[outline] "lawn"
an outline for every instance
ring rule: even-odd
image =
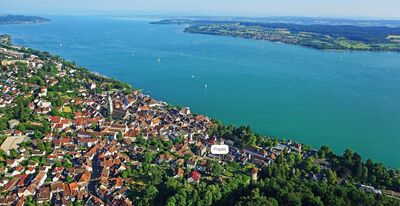
[[[64,106],[63,108],[63,112],[66,113],[71,113],[72,111],[72,109],[68,106]]]

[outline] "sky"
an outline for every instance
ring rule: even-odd
[[[330,17],[380,18],[393,19],[400,19],[400,0],[0,0],[0,13],[5,14],[94,14],[102,13],[125,14],[150,14],[205,15],[244,16],[297,16]]]

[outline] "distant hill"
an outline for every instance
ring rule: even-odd
[[[0,25],[3,24],[23,24],[34,23],[38,23],[47,22],[51,20],[42,17],[34,16],[13,15],[2,15],[4,16],[0,16]]]
[[[263,24],[272,23],[299,24],[300,25],[340,25],[363,26],[370,26],[391,27],[395,27],[400,28],[400,20],[394,20],[372,19],[350,19],[334,18],[312,17],[249,17],[243,17],[221,16],[184,16],[179,17],[173,16],[165,16],[163,17],[157,17],[160,18],[165,19],[168,21],[176,21],[182,24],[188,23],[199,22],[211,21],[226,22],[238,22],[265,23]],[[165,21],[161,21],[158,23],[168,23]]]

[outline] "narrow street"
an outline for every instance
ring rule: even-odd
[[[88,189],[91,194],[97,197],[96,187],[97,188],[98,188],[99,180],[101,173],[100,163],[98,157],[97,153],[92,160],[92,165],[93,171],[91,177],[91,179],[88,186]]]

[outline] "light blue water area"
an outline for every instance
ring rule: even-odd
[[[12,35],[14,43],[60,55],[92,70],[129,83],[158,99],[172,103],[187,106],[197,113],[203,113],[229,123],[237,125],[248,124],[257,132],[278,137],[299,141],[317,147],[327,144],[340,153],[348,147],[358,152],[364,157],[383,162],[390,167],[400,168],[400,53],[371,52],[322,51],[290,45],[227,37],[182,33],[184,26],[174,25],[156,25],[148,24],[148,20],[139,20],[105,17],[52,17],[51,23],[23,25],[0,25],[0,33],[7,33]]]

